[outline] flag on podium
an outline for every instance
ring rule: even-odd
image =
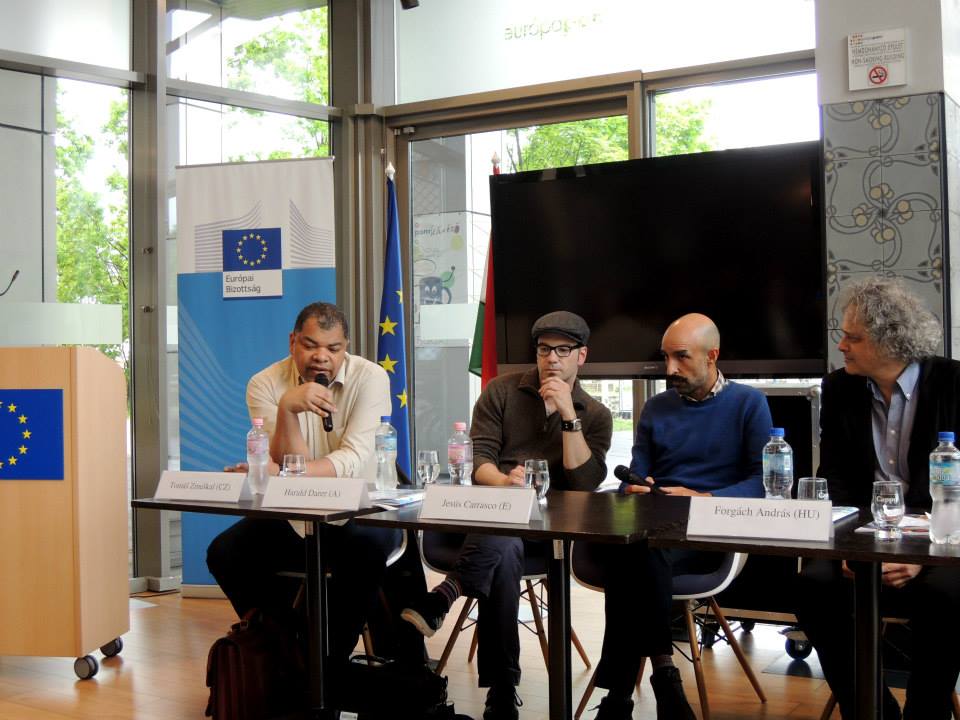
[[[0,480],[64,480],[64,442],[63,389],[12,389],[0,388]]]
[[[496,328],[496,322],[494,298],[494,283],[492,241],[491,233],[473,341],[473,345],[469,361],[469,372],[481,376],[481,389],[485,388],[488,382],[497,375]],[[499,158],[495,153],[492,159],[494,175],[500,175]]]
[[[411,478],[409,416],[406,365],[406,343],[405,339],[399,225],[396,192],[393,177],[395,171],[392,164],[387,165],[387,236],[380,315],[377,356],[379,364],[387,371],[390,381],[392,405],[391,424],[397,432],[397,457],[398,467]]]

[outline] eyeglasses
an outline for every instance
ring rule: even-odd
[[[543,344],[538,344],[536,347],[536,352],[539,357],[548,357],[551,352],[555,352],[558,358],[565,358],[569,356],[571,352],[583,346],[581,345],[562,345],[554,346]]]

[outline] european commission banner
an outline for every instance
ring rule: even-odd
[[[336,302],[332,158],[178,167],[177,171],[178,353],[181,470],[220,471],[226,465],[245,460],[245,436],[251,425],[244,400],[247,381],[256,372],[289,354],[288,337],[300,308],[314,301]],[[205,552],[210,541],[236,518],[184,513],[182,522],[183,582],[189,595],[189,586],[216,584],[205,567]]]

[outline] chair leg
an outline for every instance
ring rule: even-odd
[[[451,652],[462,629],[464,623],[474,602],[474,599],[467,597],[462,610],[458,618],[440,658],[437,665],[436,673],[440,674],[445,666]]]
[[[731,630],[729,624],[717,603],[712,596],[709,600],[711,609],[719,623],[739,662],[743,670],[754,689],[761,703],[765,703],[767,699],[762,688],[741,648],[740,644]]]
[[[693,662],[699,697],[701,706],[701,714],[702,720],[709,720],[710,716],[699,645],[697,639],[696,624],[691,611],[689,601],[684,603],[684,614],[688,632],[688,636],[691,650],[691,657]]]
[[[831,693],[830,697],[829,697],[821,715],[819,720],[829,720],[832,715],[837,703],[835,695]]]
[[[478,646],[478,628],[475,624],[471,640],[470,649],[469,647],[467,662],[470,663],[472,662],[475,656]]]
[[[575,631],[571,626],[571,640],[587,669],[591,668],[592,664]]]
[[[578,720],[584,711],[596,686],[596,670],[594,670],[574,715],[574,720]]]
[[[372,637],[368,626],[365,624],[362,632],[362,637],[364,652],[368,657],[374,655]]]
[[[536,598],[536,593],[532,581],[528,579],[526,581],[526,592],[531,608],[538,638],[545,664],[549,671],[549,660],[547,639],[539,603]]]

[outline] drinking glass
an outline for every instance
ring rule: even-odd
[[[423,450],[418,451],[417,462],[417,474],[421,486],[424,487],[437,481],[440,471],[440,464],[438,458],[438,452],[434,450]]]
[[[283,457],[283,463],[280,475],[285,476],[301,476],[306,474],[306,467],[304,455],[294,454],[285,454]]]
[[[878,540],[897,540],[901,538],[902,532],[899,526],[905,512],[903,489],[900,481],[875,481],[873,485],[873,489],[871,509],[873,514],[876,529],[874,537]]]
[[[826,478],[812,477],[803,477],[798,480],[797,500],[829,500],[828,485]]]
[[[550,481],[548,463],[545,459],[529,459],[524,462],[524,487],[533,487],[537,492],[538,499],[541,503],[545,502],[545,497],[549,487]]]

